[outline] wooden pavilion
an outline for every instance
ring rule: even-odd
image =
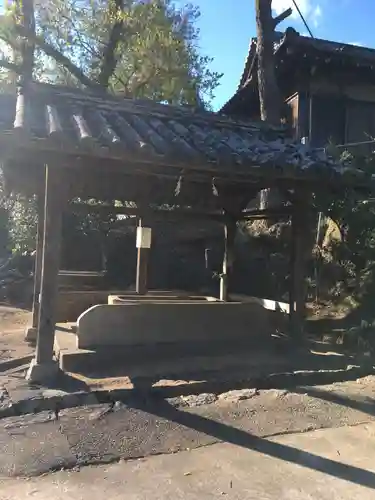
[[[303,230],[309,210],[309,194],[318,189],[335,190],[350,188],[369,190],[372,180],[366,173],[351,166],[338,163],[321,151],[312,150],[287,138],[285,130],[262,123],[239,122],[213,113],[193,109],[101,95],[74,89],[30,82],[27,87],[18,89],[18,95],[0,95],[0,147],[5,179],[10,190],[29,195],[37,195],[40,205],[34,305],[34,326],[37,332],[36,354],[27,375],[29,380],[40,382],[52,377],[57,371],[54,353],[55,318],[57,297],[62,215],[72,199],[95,199],[107,202],[107,208],[116,200],[135,202],[136,208],[130,209],[148,226],[155,215],[171,217],[171,206],[175,217],[190,218],[212,217],[223,222],[225,229],[225,245],[221,299],[227,300],[226,278],[229,271],[228,264],[237,221],[242,218],[275,216],[282,213],[291,215],[294,229],[292,246],[293,285],[290,295],[292,329],[296,331],[300,329],[303,311]],[[246,207],[261,189],[277,186],[288,201],[287,206],[268,212],[247,212]],[[138,292],[144,292],[144,261],[140,253],[138,265]]]

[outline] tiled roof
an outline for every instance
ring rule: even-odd
[[[301,35],[292,28],[288,28],[287,32],[275,32],[275,37],[274,50],[276,54],[293,45],[297,47],[299,51],[308,51],[312,53],[326,57],[339,58],[353,63],[357,66],[375,67],[375,49],[333,41],[315,38]],[[251,38],[244,66],[244,69],[239,82],[238,89],[242,88],[248,81],[250,74],[256,63],[256,54],[257,38]]]
[[[341,174],[361,176],[362,172],[338,164],[324,153],[286,139],[282,129],[273,128],[262,123],[239,122],[213,113],[195,110],[189,107],[175,107],[146,101],[136,101],[122,98],[102,97],[66,88],[35,84],[29,93],[12,97],[8,95],[0,95],[0,149],[10,157],[21,150],[56,152],[60,154],[118,160],[126,166],[128,161],[216,173],[224,172],[247,177],[309,177],[319,174],[335,178]]]

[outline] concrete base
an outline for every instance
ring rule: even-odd
[[[94,350],[77,348],[77,336],[68,324],[56,330],[55,337],[55,352],[61,370],[80,374],[86,376],[85,383],[97,387],[98,380],[100,386],[114,387],[114,381],[117,386],[126,385],[129,380],[136,385],[141,380],[150,384],[160,385],[159,381],[173,381],[172,385],[181,386],[182,381],[191,390],[191,383],[207,384],[217,387],[223,384],[267,377],[271,374],[291,373],[295,371],[342,370],[347,370],[347,365],[354,362],[351,358],[335,353],[326,353],[324,344],[311,344],[313,351],[297,349],[288,342],[274,337],[259,341],[259,339],[237,341],[211,342],[167,343],[150,345],[101,347]]]
[[[55,379],[59,371],[59,366],[56,361],[52,361],[45,363],[37,363],[35,359],[33,359],[27,372],[26,376],[26,380],[32,383],[45,384]]]
[[[158,299],[172,299],[181,298],[189,299],[191,295],[187,292],[179,291],[150,290],[146,296],[140,296],[131,290],[116,290],[112,289],[102,290],[91,290],[79,289],[69,290],[59,290],[58,301],[57,322],[71,322],[76,321],[79,316],[85,311],[91,307],[98,304],[107,304],[109,296],[126,298],[130,300],[138,300],[147,301]],[[209,300],[206,296],[200,299]]]
[[[27,327],[25,331],[25,341],[30,342],[36,342],[37,338],[37,328],[30,326],[31,327]]]
[[[190,299],[178,300],[167,299],[163,300],[155,299],[153,300],[124,300],[122,305],[97,305],[84,312],[77,320],[77,331],[78,347],[82,349],[95,349],[99,347],[121,346],[152,345],[162,343],[219,342],[225,341],[236,342],[241,340],[269,338],[274,330],[270,321],[269,311],[260,305],[253,303],[226,302]]]
[[[77,337],[75,333],[66,328],[55,330],[55,352],[61,370],[69,372],[96,374],[100,377],[115,377],[119,376],[140,377],[152,377],[179,376],[206,371],[217,372],[229,367],[238,370],[246,366],[247,370],[254,369],[254,373],[259,374],[264,369],[266,364],[264,358],[260,359],[259,352],[267,353],[267,363],[271,363],[274,369],[281,370],[285,369],[285,361],[278,351],[277,342],[267,338],[266,345],[248,340],[243,340],[235,343],[227,341],[215,342],[195,342],[151,344],[126,346],[100,346],[95,349],[83,349],[77,348]]]

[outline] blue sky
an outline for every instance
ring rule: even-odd
[[[254,10],[255,0],[192,0],[192,3],[199,6],[201,11],[201,18],[198,23],[201,31],[201,46],[202,52],[214,58],[212,69],[224,73],[213,104],[215,109],[219,108],[234,92],[239,82],[251,37],[255,36],[255,15]],[[375,47],[375,30],[374,26],[375,12],[375,0],[296,0],[306,18],[314,37],[362,45],[371,47]],[[298,32],[305,34],[306,30],[299,17],[297,12],[278,27],[283,30],[289,26],[293,26]],[[272,0],[272,6],[279,13],[292,5],[292,0]]]
[[[201,49],[202,53],[213,57],[212,69],[224,74],[220,86],[216,91],[216,96],[213,103],[214,109],[220,108],[235,92],[242,72],[249,45],[250,38],[255,36],[255,14],[254,10],[255,0],[175,0],[177,4],[185,4],[189,1],[200,8],[201,17],[197,25],[200,29]],[[356,44],[375,48],[375,30],[374,26],[375,12],[375,0],[296,0],[306,19],[315,37]],[[306,34],[306,29],[296,11],[277,28],[284,31],[287,26],[292,26],[302,34]],[[272,0],[272,6],[277,14],[289,7],[293,7],[292,0]],[[3,5],[4,0],[0,0],[0,9]]]

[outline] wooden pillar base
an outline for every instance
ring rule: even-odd
[[[148,288],[148,269],[149,253],[149,249],[145,248],[138,248],[137,266],[136,287],[136,293],[143,295],[147,294]]]
[[[58,374],[59,370],[59,366],[57,361],[52,360],[47,362],[39,363],[34,359],[33,359],[27,372],[26,376],[26,380],[32,383],[45,384],[49,382],[54,380]]]
[[[31,326],[32,327],[27,327],[25,331],[25,340],[26,342],[35,343],[37,340],[37,327]]]
[[[290,320],[291,334],[297,339],[302,340],[304,335],[305,306],[306,294],[305,280],[306,276],[306,260],[305,256],[308,243],[308,229],[309,225],[308,214],[308,205],[309,195],[307,192],[304,199],[299,198],[294,204],[292,219],[291,273],[290,294],[289,300],[290,312],[289,311]]]
[[[226,274],[222,274],[220,280],[220,300],[223,301],[227,302],[229,297],[228,290],[228,275]]]
[[[148,290],[148,270],[151,246],[151,229],[142,226],[142,222],[140,219],[139,224],[137,231],[137,259],[136,282],[136,293],[141,295],[145,295]]]
[[[225,301],[225,302],[229,301],[229,278],[231,273],[234,257],[233,258],[234,250],[234,244],[236,232],[236,220],[232,218],[233,219],[228,220],[224,227],[224,252],[223,257],[222,272],[220,282],[220,300]]]

